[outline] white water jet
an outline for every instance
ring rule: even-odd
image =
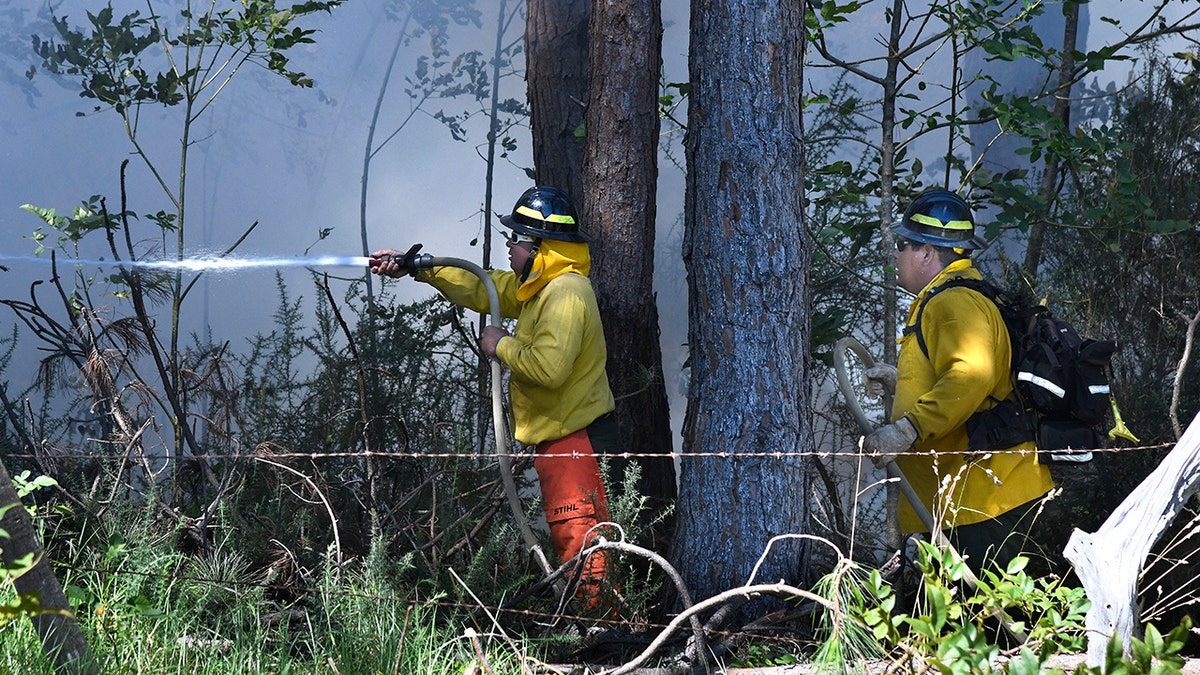
[[[124,261],[113,260],[57,259],[57,264],[64,266],[79,265],[93,267],[123,267],[135,269],[154,269],[167,271],[216,272],[258,268],[297,267],[367,267],[370,259],[365,256],[324,256],[301,258],[264,257],[256,258],[242,258],[207,256],[198,256],[179,260],[146,260]],[[0,256],[0,265],[9,262],[30,262],[48,264],[52,261],[49,257],[29,256]]]

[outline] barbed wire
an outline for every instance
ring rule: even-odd
[[[351,458],[440,459],[498,459],[503,455],[495,452],[399,452],[358,450],[354,451],[315,452],[223,453],[208,453],[175,457],[176,461],[250,459],[257,456],[274,459],[328,459]],[[655,459],[714,458],[779,458],[815,457],[820,459],[837,458],[855,458],[870,459],[874,454],[855,450],[816,450],[812,451],[770,451],[748,452],[720,451],[676,451],[659,453],[615,452],[604,453],[606,457],[625,459],[651,458]],[[123,459],[126,453],[107,455],[102,453],[66,452],[51,450],[42,454],[22,453],[0,453],[0,456],[18,459],[75,459],[84,460]],[[1105,454],[1162,450],[1174,447],[1175,442],[1123,447],[1072,448],[1070,452],[1076,454],[1096,453]],[[1008,454],[1033,454],[1036,450],[1006,449],[973,452],[951,451],[944,452],[934,451],[906,454],[916,457],[933,457],[955,455],[970,455],[979,457]],[[581,457],[577,452],[562,452],[555,455],[565,457]],[[517,457],[535,455],[531,449],[523,453],[513,453]],[[151,453],[146,458],[156,458]]]
[[[383,603],[461,611],[486,611],[495,615],[505,614],[548,623],[568,621],[626,629],[633,625],[646,632],[665,630],[670,625],[637,618],[610,618],[576,614],[565,611],[552,611],[460,602],[443,599],[425,599],[293,583],[283,583],[254,579],[218,579],[200,575],[143,571],[118,568],[60,565],[75,572],[106,575],[122,575],[173,581],[183,581],[223,588],[258,589],[304,596],[320,595]],[[210,453],[169,458],[175,462],[240,460],[252,461],[256,458],[279,460],[395,459],[418,460],[454,459],[483,461],[500,459],[500,452],[422,452],[351,450],[330,452],[275,451],[276,446],[256,445],[250,452]],[[641,458],[682,460],[694,458],[737,459],[775,459],[804,458],[856,460],[871,460],[872,454],[857,448],[843,450],[737,451],[674,451],[663,453],[628,452],[607,453],[607,457],[627,459]],[[59,446],[43,443],[41,452],[25,453],[1,453],[4,458],[39,460],[125,461],[129,455],[123,444],[112,443],[114,452],[108,454],[102,450],[112,442],[99,439],[86,439],[100,448],[92,452],[65,451]],[[1109,454],[1163,450],[1174,447],[1175,442],[1119,447],[1102,447],[1076,451]],[[758,630],[712,630],[711,634],[722,638],[753,637],[758,640],[773,639],[796,641],[794,637],[775,637]],[[979,456],[1005,454],[1030,454],[1031,450],[1004,450],[970,454]],[[968,454],[960,452],[931,452],[919,454],[925,457]],[[151,461],[168,459],[144,452],[143,457]],[[530,448],[517,455],[529,458],[534,455]]]

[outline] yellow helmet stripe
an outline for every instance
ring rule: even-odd
[[[929,226],[955,230],[970,230],[974,228],[970,221],[962,220],[953,220],[946,222],[941,221],[935,217],[923,214],[913,214],[909,217],[914,222]]]
[[[542,213],[527,206],[522,205],[516,208],[516,213],[538,220],[545,222],[552,222],[562,224],[574,224],[575,220],[569,215],[552,214],[549,216],[543,216]]]

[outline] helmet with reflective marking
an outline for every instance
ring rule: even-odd
[[[892,228],[896,236],[937,247],[954,248],[971,250],[981,248],[984,243],[975,237],[973,214],[970,207],[961,196],[951,191],[940,189],[932,189],[924,192],[917,196],[908,207],[900,223]]]
[[[501,223],[517,233],[532,237],[571,242],[587,242],[590,238],[579,229],[573,205],[569,197],[560,189],[548,186],[535,186],[525,191],[514,205],[511,215],[501,216]]]

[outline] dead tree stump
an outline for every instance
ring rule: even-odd
[[[1104,663],[1107,644],[1114,635],[1119,636],[1128,655],[1132,638],[1137,634],[1140,611],[1137,600],[1137,581],[1150,550],[1200,483],[1200,414],[1197,414],[1183,436],[1158,467],[1126,498],[1095,533],[1089,534],[1077,529],[1072,534],[1063,553],[1073,565],[1092,604],[1086,618],[1085,626],[1089,634],[1087,656],[1088,666],[1099,667]]]

